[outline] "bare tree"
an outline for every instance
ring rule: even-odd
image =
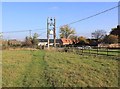
[[[104,38],[106,34],[107,33],[103,30],[97,30],[91,34],[94,39],[98,39],[99,40]]]
[[[25,39],[25,45],[28,46],[34,46],[32,47],[37,46],[38,42],[39,42],[38,39],[39,35],[36,33],[34,33],[33,37],[28,37],[28,35]]]
[[[31,46],[32,44],[32,39],[31,38],[27,36],[25,39],[25,45],[27,46]]]

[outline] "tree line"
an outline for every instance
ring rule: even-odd
[[[60,39],[61,38],[71,39],[73,43],[73,45],[96,45],[100,43],[107,44],[112,44],[117,43],[119,42],[120,44],[120,28],[119,24],[116,28],[112,28],[110,32],[108,33],[110,34],[106,34],[106,31],[102,30],[95,30],[95,31],[91,33],[92,37],[92,39],[89,39],[83,36],[79,36],[75,35],[76,31],[75,33],[75,29],[67,25],[62,26],[60,28],[60,33],[59,31],[60,35]],[[4,47],[5,46],[13,46],[11,47],[15,46],[14,47],[18,46],[23,47],[32,47],[36,48],[38,45],[39,40],[38,39],[39,35],[36,33],[35,32],[33,36],[26,36],[24,42],[22,42],[22,44],[13,43],[12,45],[12,42],[10,40],[6,41],[5,41],[2,43]]]
[[[98,45],[98,43],[108,44],[111,44],[118,43],[120,35],[120,26],[119,25],[115,28],[111,29],[110,33],[108,34],[106,34],[106,31],[102,30],[95,30],[95,31],[91,33],[92,37],[92,39],[94,39],[93,43],[92,41],[93,44],[95,40]],[[64,27],[63,25],[60,29],[60,38],[62,38],[71,39],[74,43],[78,43],[82,45],[86,44],[90,44],[91,42],[91,40],[88,40],[86,37],[82,36],[76,36],[75,33],[75,29],[70,27],[71,26],[66,25]]]

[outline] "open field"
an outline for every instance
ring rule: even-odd
[[[19,86],[26,87],[72,87],[118,87],[118,60],[115,60],[116,58],[104,56],[98,56],[98,57],[90,55],[80,55],[72,53],[44,51],[28,51],[22,50],[16,51],[14,50],[10,51],[6,50],[4,51],[3,52],[3,61],[2,74],[3,84],[2,82],[3,87],[21,87]]]

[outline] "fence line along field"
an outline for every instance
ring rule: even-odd
[[[114,60],[116,59],[116,57],[98,56],[98,57],[91,55],[80,55],[70,52],[54,52],[42,50],[41,52],[40,50],[36,51],[19,50],[19,51],[14,50],[10,51],[8,50],[4,50],[3,53],[3,74],[2,72],[3,76],[2,75],[3,84],[2,82],[3,87],[118,87],[118,60]]]

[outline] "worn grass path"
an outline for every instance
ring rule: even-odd
[[[12,53],[11,55],[6,53],[5,51],[5,56],[3,53],[3,88],[4,86],[13,87],[21,87],[19,86],[26,87],[36,87],[34,86],[41,87],[50,87],[50,84],[46,82],[44,70],[45,66],[44,60],[45,52],[43,51],[15,51],[17,52],[12,51],[11,53]],[[6,57],[9,56],[9,59],[4,61],[4,58],[8,58]]]
[[[45,52],[43,51],[34,51],[36,52],[31,52],[32,58],[31,62],[28,66],[27,68],[26,66],[26,71],[22,74],[25,76],[23,76],[21,80],[21,78],[21,76],[19,80],[20,80],[22,81],[18,81],[21,83],[17,85],[28,87],[36,87],[34,86],[41,87],[46,87],[44,86],[49,87],[51,86],[47,83],[47,82],[45,78],[45,74],[44,71],[45,65],[44,60]]]
[[[117,87],[118,85],[118,60],[114,60],[117,58],[110,58],[106,56],[99,56],[99,57],[87,55],[80,55],[72,53],[59,52],[47,51],[9,51],[5,50],[7,51],[3,51],[3,61],[2,74],[3,84],[2,82],[3,87]]]

